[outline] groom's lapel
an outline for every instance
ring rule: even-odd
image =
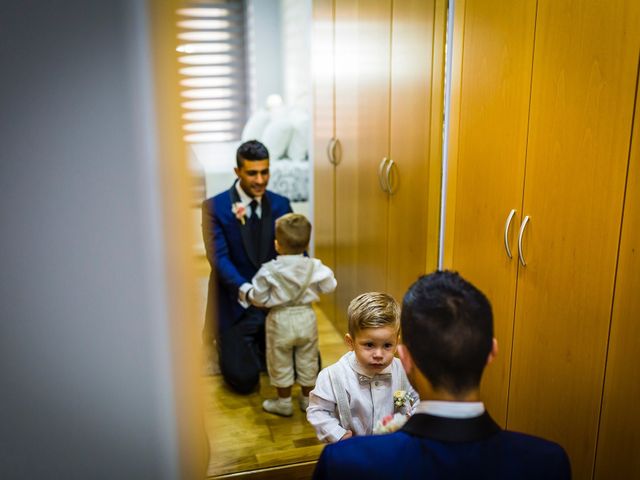
[[[246,252],[249,259],[256,268],[260,266],[257,256],[257,252],[255,252],[254,244],[251,239],[251,233],[247,221],[248,219],[245,215],[245,220],[244,224],[233,215],[233,219],[237,222],[240,232],[245,252]],[[229,191],[232,206],[236,203],[241,201],[240,197],[236,189],[235,182]]]

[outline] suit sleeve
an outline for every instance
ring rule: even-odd
[[[549,476],[546,478],[557,480],[571,480],[572,476],[570,462],[568,457],[566,453],[562,447],[558,446],[559,451],[556,464],[554,467],[552,472],[549,472]]]
[[[203,236],[207,257],[212,269],[216,269],[218,280],[237,295],[237,291],[240,285],[249,281],[240,274],[229,256],[229,249],[226,237],[219,218],[212,210],[212,203],[205,201],[202,206],[202,222]]]
[[[323,450],[318,461],[314,470],[313,476],[313,480],[330,480],[329,471],[329,467],[330,459],[329,461],[331,446],[326,446]]]

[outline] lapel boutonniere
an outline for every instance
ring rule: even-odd
[[[411,394],[404,390],[398,390],[394,392],[393,397],[394,409],[397,411],[408,410],[412,407],[415,402]]]
[[[242,202],[236,202],[232,204],[232,211],[237,219],[241,222],[242,226],[243,225],[245,224],[246,212],[246,208]]]

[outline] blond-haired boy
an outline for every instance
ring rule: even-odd
[[[309,402],[309,392],[313,389],[318,372],[318,342],[316,317],[310,303],[319,300],[319,293],[329,293],[335,289],[336,283],[333,272],[319,260],[304,256],[310,240],[311,225],[304,215],[289,213],[277,219],[275,225],[275,246],[278,256],[273,260],[262,265],[252,280],[252,288],[248,293],[248,298],[254,305],[271,309],[266,319],[266,348],[267,366],[271,384],[277,388],[278,398],[264,400],[262,406],[265,411],[283,416],[291,416],[293,412],[291,393],[294,377],[301,387],[300,408],[305,411]]]
[[[348,308],[349,333],[344,337],[350,350],[336,363],[322,370],[318,376],[315,389],[310,392],[310,402],[307,412],[307,419],[314,427],[320,441],[333,442],[356,435],[371,435],[377,423],[394,412],[409,413],[416,407],[418,395],[410,384],[402,367],[400,360],[394,357],[399,340],[399,306],[392,296],[384,293],[368,292],[353,299]],[[395,392],[406,392],[396,396],[400,401],[393,402]]]

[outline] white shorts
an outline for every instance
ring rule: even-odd
[[[295,379],[300,386],[310,387],[314,386],[318,373],[318,341],[316,315],[312,308],[307,305],[275,308],[270,311],[266,320],[266,347],[267,365],[271,383],[275,387],[285,388],[293,385]],[[294,378],[294,363],[296,376]]]

